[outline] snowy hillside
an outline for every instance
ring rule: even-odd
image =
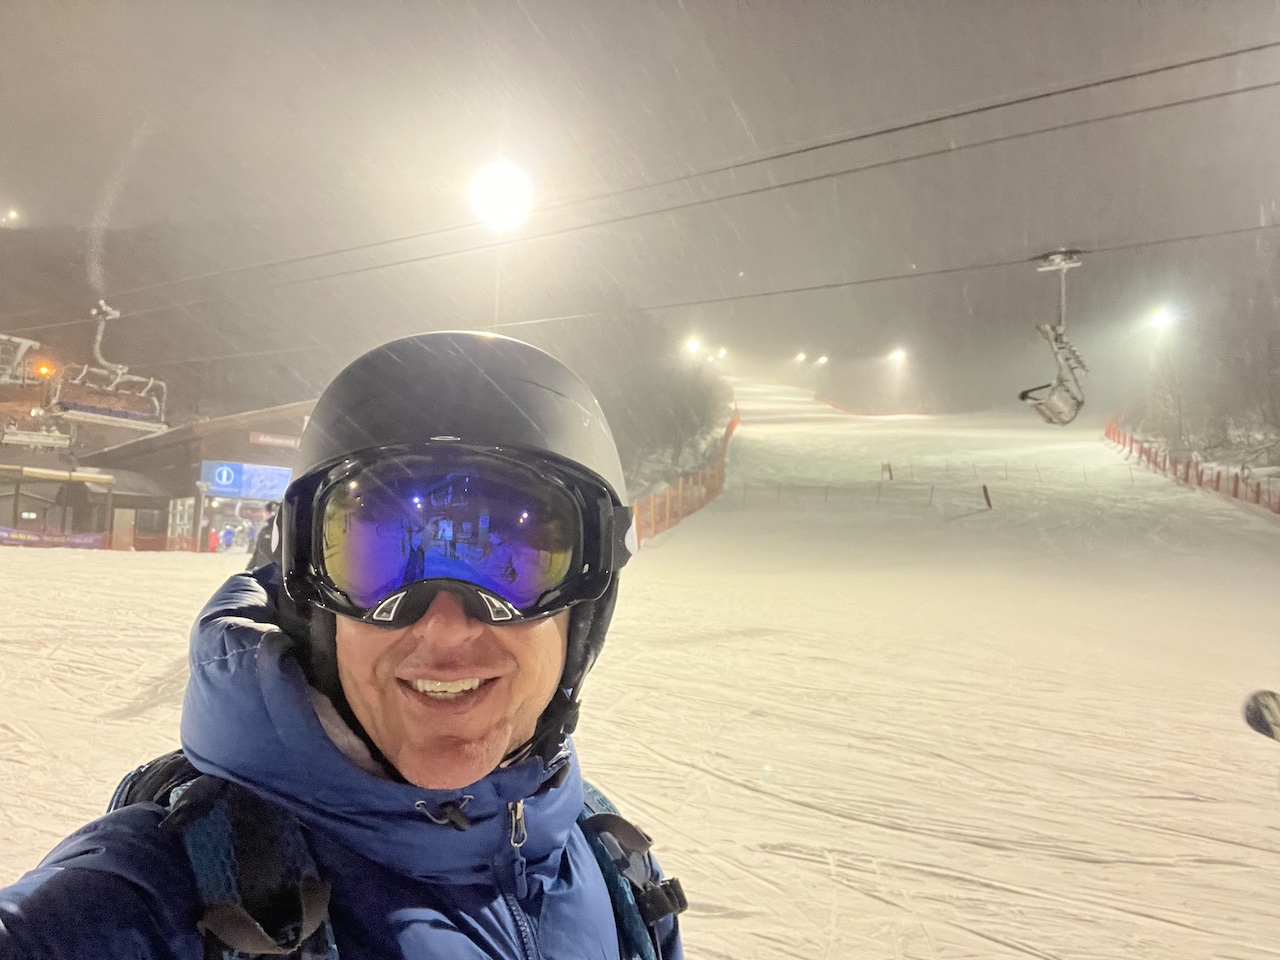
[[[1259,958],[1279,955],[1280,747],[1247,730],[1238,706],[1251,689],[1280,684],[1280,527],[1273,519],[1129,467],[1092,429],[1044,427],[1027,417],[863,418],[841,415],[799,391],[739,384],[742,424],[731,446],[727,487],[718,502],[648,544],[626,573],[610,645],[587,686],[579,744],[587,772],[653,835],[666,867],[681,877],[692,903],[684,923],[691,958]],[[1,883],[18,876],[64,834],[100,811],[122,772],[173,745],[185,673],[185,633],[201,602],[244,557],[12,550],[0,551],[5,616],[0,628]]]

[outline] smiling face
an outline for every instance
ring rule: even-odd
[[[441,590],[420,620],[404,628],[387,628],[337,616],[336,647],[339,679],[353,712],[383,754],[409,782],[427,789],[457,789],[475,782],[492,772],[509,752],[532,738],[537,720],[555,692],[565,661],[568,611],[547,618],[509,626],[493,626],[468,617],[456,596]]]

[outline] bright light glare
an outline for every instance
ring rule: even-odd
[[[14,220],[18,219],[19,215],[17,211],[12,209],[8,211],[7,219]]]
[[[690,339],[685,345],[687,350],[691,353],[697,353],[701,351],[701,346],[698,340],[694,339]]]
[[[1167,307],[1160,307],[1153,315],[1149,323],[1150,326],[1159,329],[1165,329],[1173,325],[1175,318],[1173,312]]]
[[[806,354],[802,352],[795,357],[796,362],[804,362],[806,359]]]
[[[717,358],[723,359],[727,356],[727,352],[726,348],[720,348],[717,354]]]
[[[828,361],[828,357],[824,355],[819,357],[816,362],[819,365],[825,365]]]
[[[898,348],[890,353],[889,358],[891,360],[898,363],[902,363],[906,358],[906,354],[905,350]]]
[[[512,163],[505,161],[499,161],[483,167],[470,182],[469,198],[474,210],[481,220],[494,229],[501,231],[510,230],[520,225],[529,213],[533,194],[532,185],[524,172]]]

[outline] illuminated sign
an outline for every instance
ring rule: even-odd
[[[201,480],[206,486],[206,491],[209,495],[222,497],[259,500],[281,500],[291,475],[291,468],[275,466],[219,461],[201,461]]]

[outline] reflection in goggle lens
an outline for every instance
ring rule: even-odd
[[[424,579],[447,578],[471,582],[519,608],[530,608],[543,594],[565,583],[580,539],[580,518],[572,497],[526,468],[499,460],[407,456],[384,461],[343,479],[328,492],[322,505],[321,568],[332,584],[355,604],[368,609],[399,587]]]

